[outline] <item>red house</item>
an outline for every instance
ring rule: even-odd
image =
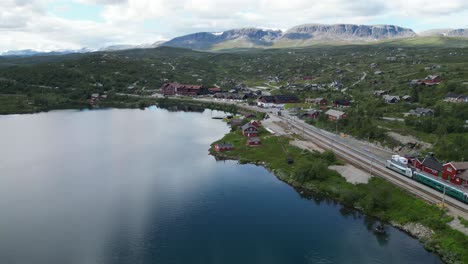
[[[319,117],[320,113],[318,110],[311,110],[303,114],[303,117],[314,119],[317,119]]]
[[[261,123],[260,121],[253,120],[251,121],[250,122],[251,125],[256,127],[258,129],[260,127]]]
[[[257,127],[256,127],[249,123],[247,123],[241,127],[243,135],[249,137],[257,137],[258,135],[258,131]]]
[[[212,88],[208,88],[209,95],[210,94],[214,94],[219,93],[221,92],[221,88],[214,87]]]
[[[200,85],[188,85],[176,83],[165,83],[161,88],[163,95],[168,96],[178,95],[191,96],[195,96],[205,94],[207,94],[209,90]]]
[[[252,137],[248,139],[246,145],[251,146],[257,146],[261,145],[261,142],[260,138],[256,137]]]
[[[441,81],[441,80],[440,76],[436,75],[429,75],[423,80],[421,80],[422,84],[428,86],[436,85],[440,83]]]
[[[172,96],[176,94],[176,90],[175,83],[165,83],[161,88],[162,94],[165,96]]]
[[[331,109],[324,113],[328,116],[329,120],[335,121],[339,119],[347,118],[347,114],[344,112],[332,109]]]
[[[214,145],[216,152],[222,152],[232,150],[233,148],[232,144],[226,143],[218,143]]]
[[[421,170],[422,168],[422,161],[418,160],[420,159],[416,157],[405,157],[408,159],[408,163],[411,167]]]
[[[426,156],[422,162],[422,171],[435,176],[439,176],[439,173],[443,171],[443,165],[435,158],[433,154],[430,154]]]
[[[468,183],[468,162],[451,162],[443,165],[443,170],[442,175],[443,179],[448,180],[449,180],[453,183],[459,185],[467,185]]]

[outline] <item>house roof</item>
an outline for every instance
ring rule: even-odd
[[[458,170],[468,170],[468,162],[451,162],[451,163],[453,166],[454,167]]]
[[[242,130],[244,131],[249,128],[254,128],[256,131],[257,129],[258,128],[249,123],[247,123],[242,126],[241,127]]]
[[[332,109],[330,109],[324,114],[334,116],[338,118],[339,118],[346,113],[344,112]]]
[[[313,115],[311,114],[319,113],[319,111],[315,109],[311,109],[313,110],[309,110],[306,114]]]
[[[219,144],[215,144],[220,148],[231,148],[232,146],[232,144],[228,143],[217,143]]]
[[[295,95],[276,95],[275,94],[274,99],[276,102],[287,101],[299,101],[299,98]]]
[[[399,96],[391,95],[384,95],[383,97],[386,101],[390,101],[395,99],[396,100],[400,100],[400,97]]]
[[[262,96],[258,99],[264,101],[267,103],[275,103],[292,102],[298,102],[299,100],[299,98],[295,95],[284,94],[284,95],[265,96]]]
[[[388,92],[384,90],[377,90],[373,92],[375,93],[373,94],[383,94]]]
[[[464,180],[468,181],[468,170],[465,171],[461,173],[456,175],[456,177],[460,178]]]
[[[417,109],[410,110],[410,113],[421,115],[422,114],[428,114],[426,113],[433,112],[431,113],[435,112],[431,109],[425,108],[415,108]]]
[[[258,99],[261,100],[262,100],[266,102],[267,103],[271,103],[275,102],[275,100],[274,96],[262,96]]]
[[[434,157],[430,155],[427,155],[424,159],[422,163],[423,165],[424,166],[438,171],[442,171],[443,169],[443,165]]]
[[[261,141],[259,137],[252,137],[248,139],[247,142],[260,142]]]
[[[434,80],[440,78],[440,76],[436,75],[429,75],[424,79],[429,80]]]
[[[243,120],[239,119],[235,118],[237,119],[233,119],[229,122],[231,122],[231,124],[240,124],[243,122],[241,121]]]
[[[449,93],[444,97],[447,98],[454,99],[458,99],[465,98],[465,96],[460,94],[450,93]]]

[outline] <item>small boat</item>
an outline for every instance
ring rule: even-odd
[[[212,119],[225,119],[222,117],[212,117]]]
[[[386,232],[383,224],[379,224],[375,229],[374,232],[380,234],[385,234]]]

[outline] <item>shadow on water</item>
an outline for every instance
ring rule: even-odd
[[[318,194],[306,189],[299,187],[293,187],[297,192],[301,198],[309,200],[313,202],[317,205],[321,205],[323,202],[327,205],[341,206],[339,211],[342,216],[346,218],[351,218],[355,220],[363,219],[363,223],[369,233],[371,233],[376,237],[377,241],[380,246],[385,246],[389,243],[390,235],[388,231],[387,233],[388,226],[383,222],[377,218],[366,215],[360,211],[354,208],[344,205],[340,203],[335,200],[323,195]]]

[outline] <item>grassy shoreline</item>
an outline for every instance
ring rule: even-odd
[[[446,224],[453,219],[436,207],[415,198],[408,193],[379,178],[374,178],[367,184],[353,185],[347,182],[336,172],[328,169],[328,166],[339,163],[333,154],[329,152],[322,154],[301,150],[289,144],[289,138],[269,135],[267,131],[261,129],[262,146],[254,147],[245,146],[246,140],[238,130],[227,134],[221,139],[213,143],[209,152],[217,158],[237,160],[241,163],[252,163],[264,166],[281,180],[297,189],[308,191],[330,198],[348,207],[356,209],[366,214],[390,223],[404,230],[403,225],[411,223],[418,223],[433,230],[434,234],[429,238],[418,237],[427,249],[440,255],[443,261],[447,263],[468,263],[468,253],[465,248],[468,243],[468,237],[458,231],[452,229]],[[190,111],[209,108],[234,113],[238,110],[236,106],[202,102],[188,99],[166,99],[132,98],[125,96],[120,96],[113,99],[101,102],[100,107],[105,108],[143,108],[147,106],[156,104],[160,107],[175,111],[179,110]],[[63,109],[85,109],[90,107],[85,102],[81,104],[65,105],[57,105],[26,111],[13,110],[5,114],[20,114],[33,113]],[[213,144],[224,141],[231,143],[236,147],[233,151],[221,153],[214,152]],[[287,164],[286,158],[293,158],[294,164]]]
[[[80,100],[72,101],[72,100],[56,102],[52,101],[45,105],[35,104],[32,99],[25,96],[5,96],[0,95],[0,115],[21,114],[31,114],[51,111],[54,110],[70,110],[74,109],[78,110],[89,109],[122,108],[134,109],[138,108],[142,109],[151,105],[156,105],[161,108],[167,109],[173,111],[202,111],[206,109],[218,110],[232,113],[236,113],[238,109],[236,105],[229,105],[212,102],[206,102],[194,100],[190,98],[150,98],[115,95],[105,100],[101,100],[98,105],[94,106],[90,105],[88,101]],[[17,98],[12,101],[11,98]]]
[[[348,182],[336,172],[328,169],[328,166],[339,163],[334,154],[328,151],[322,154],[299,149],[289,144],[290,138],[273,136],[266,131],[261,129],[259,134],[263,145],[254,147],[246,146],[246,139],[239,130],[234,130],[227,134],[221,139],[211,144],[210,153],[218,159],[226,159],[237,160],[241,163],[251,163],[263,166],[281,180],[299,190],[309,191],[318,195],[333,199],[349,208],[354,208],[369,216],[376,217],[385,222],[389,223],[418,238],[427,250],[437,253],[445,263],[468,263],[468,252],[465,251],[468,244],[468,237],[462,233],[451,228],[447,225],[453,218],[435,206],[430,205],[380,178],[375,177],[370,180],[368,184],[360,184],[354,185]],[[234,145],[234,150],[219,153],[214,150],[214,144],[228,142]],[[427,231],[425,235],[417,234],[410,228],[415,226]],[[286,163],[287,158],[295,160],[293,164]]]

